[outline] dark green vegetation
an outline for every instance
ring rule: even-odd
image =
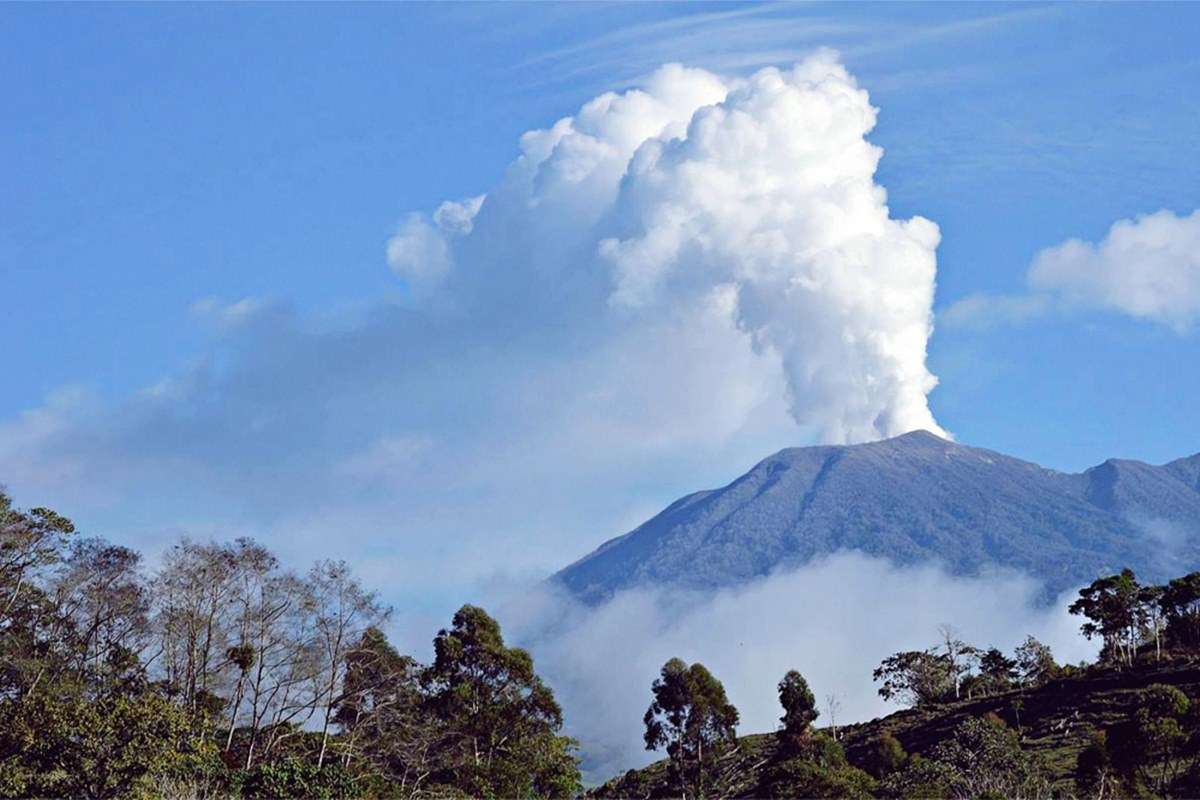
[[[245,538],[228,545],[179,542],[148,575],[135,551],[77,535],[71,522],[46,508],[22,512],[0,491],[0,797],[413,797],[417,796],[570,797],[581,789],[573,741],[559,735],[561,710],[524,650],[505,646],[498,624],[480,608],[465,605],[434,641],[435,660],[425,666],[393,650],[380,629],[389,614],[341,562],[319,562],[303,577],[283,570],[269,552]]]
[[[1103,649],[1096,665],[1059,666],[1046,646],[1030,637],[1010,656],[994,648],[982,649],[965,644],[948,626],[939,631],[939,643],[925,650],[898,653],[886,659],[873,674],[882,696],[904,702],[911,708],[871,722],[819,730],[812,726],[819,715],[812,692],[799,672],[789,671],[778,687],[783,714],[778,732],[733,738],[723,726],[682,725],[680,739],[696,742],[689,748],[667,745],[667,759],[619,777],[590,792],[593,797],[798,797],[905,798],[1200,797],[1200,643],[1195,636],[1200,619],[1200,574],[1194,573],[1161,586],[1141,586],[1129,570],[1097,580],[1082,591],[1071,612],[1084,617],[1083,634],[1102,638]],[[649,733],[668,675],[705,675],[696,685],[677,680],[672,708],[711,708],[708,698],[725,696],[717,680],[700,666],[671,661],[654,687],[655,702],[646,718],[648,748],[663,742]],[[721,718],[736,718],[736,709],[725,708]]]
[[[576,597],[593,604],[634,585],[675,586],[703,590],[735,585],[842,550],[853,550],[900,564],[939,563],[955,574],[974,574],[985,567],[1008,566],[1039,579],[1052,595],[1126,566],[1155,581],[1200,568],[1200,454],[1159,466],[1115,458],[1078,475],[1062,473],[992,451],[969,447],[918,430],[889,440],[857,445],[795,448],[780,450],[725,487],[685,496],[630,533],[610,541],[560,572],[555,579]]]

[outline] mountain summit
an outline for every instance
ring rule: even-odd
[[[860,445],[789,448],[768,457],[726,487],[686,495],[631,532],[607,542],[553,577],[584,602],[598,602],[623,589],[644,585],[708,589],[731,586],[841,550],[855,550],[905,564],[935,560],[956,574],[974,574],[989,567],[1011,567],[1036,577],[1051,591],[1066,589],[1127,565],[1148,579],[1160,579],[1200,567],[1200,454],[1159,466],[1115,458],[1079,474],[1062,473],[992,451],[964,446],[922,430],[885,440]]]

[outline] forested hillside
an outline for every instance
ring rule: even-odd
[[[908,709],[867,723],[813,729],[807,774],[788,764],[787,748],[778,732],[742,736],[716,759],[708,792],[715,796],[981,797],[991,788],[995,797],[1052,797],[1197,796],[1196,706],[1200,703],[1200,661],[1188,659],[1130,669],[1069,670],[1069,675],[1037,687],[1015,688],[998,694]],[[590,797],[677,797],[679,793],[668,759],[641,770],[632,770],[589,792]],[[1150,727],[1137,731],[1138,711],[1163,699],[1176,704],[1181,700],[1171,689],[1178,689],[1187,699],[1188,712],[1178,717],[1147,717]],[[1124,745],[1141,738],[1125,760],[1109,745],[1112,730]],[[790,772],[798,782],[789,789],[780,785],[779,776]],[[1172,761],[1153,761],[1154,749],[1174,754]],[[1161,789],[1155,784],[1164,773],[1173,783]]]
[[[735,732],[737,712],[725,699],[719,682],[699,664],[668,663],[655,687],[656,702],[645,715],[647,746],[665,744],[668,757],[644,769],[631,770],[588,793],[597,798],[662,798],[679,796],[912,798],[1193,797],[1200,795],[1200,573],[1193,573],[1160,586],[1141,585],[1129,570],[1099,579],[1081,591],[1070,611],[1082,617],[1081,633],[1104,643],[1096,664],[1059,665],[1047,646],[1030,637],[1011,654],[969,645],[951,628],[940,629],[937,643],[924,650],[897,653],[884,660],[872,674],[881,696],[907,704],[909,709],[866,723],[817,728],[818,702],[800,673],[788,672],[778,685],[782,713],[779,731],[737,738]]]

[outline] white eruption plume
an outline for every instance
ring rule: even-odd
[[[945,435],[930,413],[926,397],[937,382],[925,366],[935,280],[938,227],[924,218],[893,220],[874,174],[883,151],[866,140],[876,121],[876,108],[831,51],[821,51],[789,70],[765,69],[741,81],[671,64],[658,70],[639,89],[601,95],[548,129],[527,132],[503,183],[483,200],[467,201],[423,224],[411,219],[389,245],[393,267],[426,294],[435,279],[449,305],[486,314],[502,310],[541,319],[559,314],[581,329],[591,325],[635,327],[654,320],[695,318],[696,308],[725,316],[769,369],[782,370],[792,417],[815,438],[827,442],[859,442],[924,428]],[[415,253],[436,254],[437,265],[421,267]],[[699,349],[685,357],[705,359]],[[429,241],[434,232],[446,246]]]

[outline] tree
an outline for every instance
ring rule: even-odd
[[[482,609],[468,604],[455,613],[451,628],[440,631],[434,641],[435,659],[421,679],[429,692],[428,709],[448,732],[440,747],[437,780],[468,794],[479,796],[569,796],[579,788],[579,775],[573,741],[557,735],[562,725],[562,712],[552,693],[533,669],[533,662],[527,650],[505,646],[499,624]]]
[[[1103,800],[1114,795],[1119,789],[1118,779],[1114,772],[1111,756],[1109,752],[1106,733],[1102,730],[1093,733],[1088,744],[1077,756],[1075,775],[1076,786],[1082,796]]]
[[[1110,760],[1116,771],[1134,787],[1147,787],[1161,796],[1177,776],[1181,765],[1179,756],[1188,739],[1184,724],[1191,705],[1188,697],[1177,687],[1160,684],[1154,684],[1138,692],[1130,715],[1107,732],[1107,743]]]
[[[360,753],[390,784],[390,792],[400,797],[411,797],[421,791],[436,768],[434,757],[438,744],[446,734],[443,725],[425,710],[425,698],[420,681],[422,667],[412,658],[399,654],[387,641],[382,631],[375,627],[367,628],[358,644],[348,653],[344,688],[334,717],[342,732],[343,766],[349,769],[355,756]]]
[[[885,700],[896,700],[908,706],[923,706],[943,701],[953,690],[952,667],[946,655],[927,650],[923,651],[908,651],[897,653],[885,659],[873,672],[873,680],[882,683],[877,693]]]
[[[256,636],[261,619],[278,600],[269,592],[279,562],[267,549],[246,538],[239,538],[235,543],[236,551],[232,595],[232,618],[231,642],[226,651],[226,657],[238,672],[229,711],[228,727],[224,751],[229,752],[232,748],[235,729],[243,710],[242,703],[252,682],[255,668],[261,666],[264,653]]]
[[[941,640],[942,655],[944,655],[950,679],[953,685],[955,700],[960,699],[962,681],[970,672],[973,660],[977,654],[977,649],[959,639],[957,630],[948,624],[942,624],[938,629]]]
[[[210,700],[225,688],[229,664],[224,657],[231,644],[226,611],[232,593],[236,556],[231,547],[214,543],[202,544],[185,539],[167,552],[155,581],[162,666],[167,686],[189,710],[195,711],[210,704]]]
[[[1166,616],[1162,606],[1162,600],[1165,593],[1165,586],[1142,586],[1138,593],[1136,617],[1141,629],[1138,637],[1153,641],[1155,646],[1155,661],[1161,661],[1162,651],[1162,637],[1166,624]]]
[[[122,677],[111,672],[136,665],[126,678],[143,679],[145,674],[139,658],[150,638],[149,616],[150,604],[149,593],[139,569],[141,556],[131,549],[113,545],[95,537],[73,540],[49,587],[59,614],[68,620],[75,658],[74,669],[93,682]]]
[[[59,561],[65,543],[75,531],[73,523],[68,519],[47,508],[35,508],[26,513],[15,508],[9,496],[0,488],[0,622],[7,617],[26,592],[32,589],[45,570]]]
[[[252,651],[250,668],[243,681],[245,702],[244,711],[239,697],[236,711],[244,731],[244,769],[250,769],[257,758],[269,756],[283,739],[314,716],[317,698],[319,663],[315,646],[314,604],[308,587],[302,579],[288,572],[276,572],[273,565],[260,564],[248,568],[262,573],[253,577],[248,600],[239,607],[238,648],[247,647]],[[225,746],[227,751],[234,745],[232,730]]]
[[[14,507],[9,496],[0,488],[0,698],[19,698],[68,670],[74,657],[66,642],[70,621],[60,613],[48,591],[53,572],[60,564],[66,545],[76,530],[71,521],[49,509],[37,508],[24,512]]]
[[[831,736],[836,740],[840,739],[839,728],[837,722],[838,716],[841,706],[841,702],[835,693],[827,693],[825,697],[829,720],[829,724]]]
[[[1200,572],[1194,572],[1187,575],[1171,580],[1164,589],[1159,600],[1160,607],[1165,617],[1166,626],[1165,633],[1170,647],[1192,652],[1200,649]]]
[[[1058,673],[1059,668],[1054,660],[1051,648],[1032,636],[1028,636],[1025,640],[1014,652],[1016,664],[1016,678],[1019,686],[1023,688],[1035,688],[1043,685]]]
[[[909,756],[898,739],[889,732],[885,731],[873,739],[868,750],[866,765],[867,771],[879,780],[903,769],[909,761]]]
[[[811,726],[820,714],[816,708],[815,698],[804,677],[797,670],[789,670],[778,685],[778,696],[785,713],[780,720],[783,726],[782,732],[786,741],[796,742],[803,739],[809,732]]]
[[[995,648],[987,648],[979,658],[979,672],[988,685],[990,691],[1001,692],[1012,686],[1018,672],[1016,658],[1010,658]]]
[[[189,752],[203,750],[207,744],[192,737],[190,720],[183,710],[158,694],[150,692],[90,700],[81,693],[40,691],[0,705],[0,757],[11,776],[20,776],[16,795],[99,798],[125,796],[154,776],[169,769]]]
[[[723,686],[701,663],[695,663],[690,666],[680,659],[672,658],[663,665],[659,678],[652,684],[653,700],[644,717],[646,750],[655,750],[665,747],[680,788],[686,795],[690,789],[695,796],[703,795],[707,768],[717,750],[735,740],[739,713],[728,700]],[[786,687],[781,683],[781,698],[785,689],[802,694],[808,687],[785,679]],[[798,724],[803,715],[804,700],[801,696],[796,702],[797,715],[792,724]],[[808,696],[811,705],[811,691]]]
[[[1132,665],[1139,639],[1140,627],[1139,611],[1141,606],[1139,598],[1141,589],[1132,570],[1125,569],[1120,573],[1098,579],[1080,591],[1079,598],[1069,608],[1069,613],[1084,616],[1088,621],[1081,626],[1081,632],[1089,639],[1099,635],[1104,642],[1101,657],[1111,662]]]
[[[394,651],[380,629],[387,612],[341,562],[319,561],[304,578],[285,570],[271,553],[247,538],[228,543],[182,541],[167,551],[151,581],[144,579],[139,553],[92,537],[78,537],[70,521],[45,508],[23,513],[0,491],[0,796],[119,796],[456,796],[573,797],[581,789],[575,741],[559,734],[563,715],[551,691],[536,674],[528,652],[505,646],[498,624],[481,609],[465,605],[435,640],[435,663],[427,667]]]
[[[374,593],[366,591],[352,575],[346,563],[324,560],[315,565],[309,575],[309,586],[315,626],[315,647],[319,662],[319,684],[313,693],[321,711],[321,742],[317,760],[318,770],[324,765],[335,708],[341,697],[342,684],[346,671],[348,653],[365,631],[382,623],[391,612],[379,603]]]

